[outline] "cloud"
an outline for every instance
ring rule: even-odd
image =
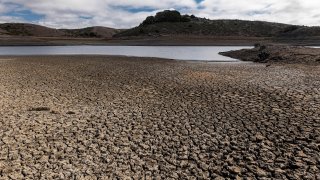
[[[223,0],[133,0],[43,0],[0,0],[0,22],[30,22],[58,28],[77,28],[98,25],[120,28],[126,28],[136,26],[148,15],[153,15],[158,11],[166,9],[176,9],[184,13],[193,14],[202,17],[207,17],[213,19],[236,19],[263,20],[275,22],[290,23],[304,25],[320,25],[320,14],[318,10],[320,7],[320,2],[313,0],[247,0],[245,1]]]
[[[14,22],[18,23],[18,22],[22,23],[23,22],[27,22],[25,20],[19,17],[5,16],[1,16],[0,19],[0,23]]]
[[[275,22],[290,23],[302,25],[319,26],[320,24],[320,18],[315,18],[314,15],[318,14],[318,10],[320,7],[320,1],[308,0],[249,0],[244,1],[222,0],[204,0],[201,4],[202,10],[198,11],[199,14],[213,18],[228,18],[237,19],[258,20],[262,20]]]

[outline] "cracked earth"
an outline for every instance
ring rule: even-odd
[[[320,179],[320,66],[298,65],[274,65],[267,67],[261,64],[247,63],[210,63],[173,61],[150,58],[139,58],[96,56],[38,56],[34,57],[0,57],[0,179],[228,179],[244,178],[259,179]]]

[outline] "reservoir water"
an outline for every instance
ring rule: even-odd
[[[172,59],[181,60],[191,60],[214,61],[238,61],[235,59],[230,58],[217,54],[220,52],[233,50],[237,50],[245,48],[252,48],[248,46],[89,46],[85,45],[83,46],[0,46],[0,55],[14,55],[18,56],[27,55],[117,55],[124,56],[147,57],[152,57]]]

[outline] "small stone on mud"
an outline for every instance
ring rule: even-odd
[[[72,111],[68,111],[66,114],[72,115],[70,114],[74,114],[76,113]]]
[[[48,107],[37,107],[33,108],[31,108],[27,111],[50,111],[50,108]]]
[[[59,112],[57,111],[52,110],[52,111],[49,112],[52,114],[59,114]]]

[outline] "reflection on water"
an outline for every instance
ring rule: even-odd
[[[217,61],[237,61],[237,60],[219,55],[219,52],[242,49],[245,48],[249,48],[251,47],[239,46],[11,46],[7,47],[0,47],[0,55],[121,55],[126,56],[149,57],[153,57],[173,59],[182,60],[194,60]]]

